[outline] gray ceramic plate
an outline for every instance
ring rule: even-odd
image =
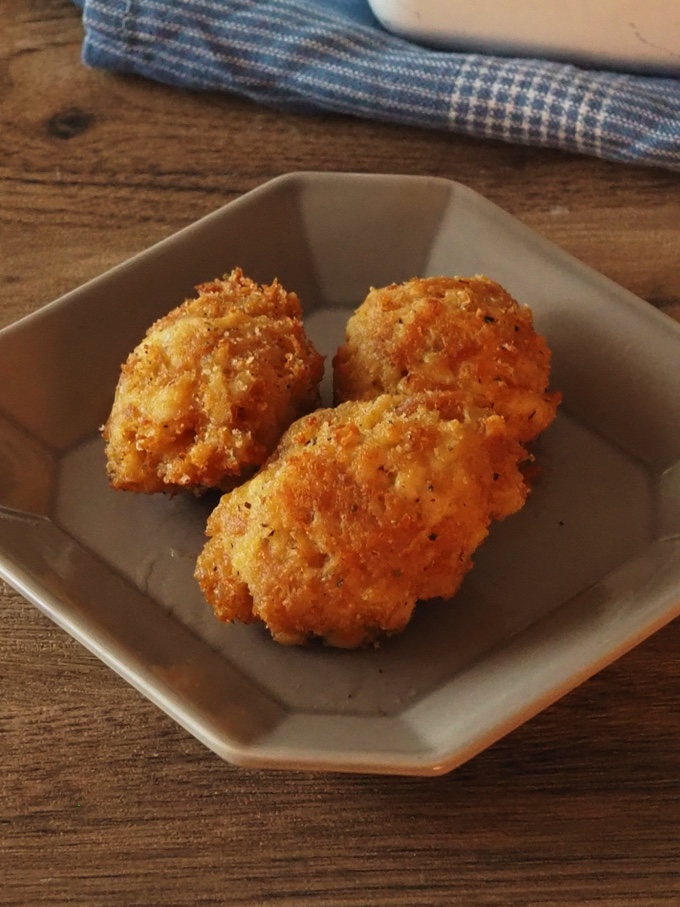
[[[220,756],[241,765],[425,774],[449,771],[542,709],[680,613],[680,326],[546,242],[486,200],[454,182],[416,177],[302,173],[274,180],[0,333],[0,574],[60,625]],[[211,501],[118,494],[108,489],[98,428],[108,414],[120,364],[151,322],[193,292],[194,285],[238,266],[261,282],[277,277],[306,304],[308,329],[324,353],[334,352],[350,309],[360,303],[368,288],[418,275],[487,273],[529,305],[554,351],[554,385],[565,393],[559,417],[540,442],[541,479],[524,510],[494,528],[461,592],[450,602],[422,603],[407,631],[373,651],[279,648],[257,627],[225,626],[215,621],[191,576]]]

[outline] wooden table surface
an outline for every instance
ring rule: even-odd
[[[0,902],[4,905],[165,905],[221,904],[428,905],[646,905],[680,905],[680,623],[670,625],[531,721],[449,775],[434,779],[248,771],[224,764],[7,586],[0,584],[0,667],[1,691]],[[276,175],[303,169],[435,175],[460,180],[653,305],[680,308],[680,177],[669,172],[336,117],[285,115],[233,97],[191,94],[136,79],[87,70],[79,60],[82,31],[79,12],[68,0],[5,0],[0,35],[0,327],[13,321]]]

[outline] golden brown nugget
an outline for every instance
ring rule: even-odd
[[[410,394],[431,390],[451,392],[462,407],[490,408],[507,420],[509,431],[521,442],[529,442],[552,422],[561,396],[549,392],[550,352],[544,338],[536,333],[530,308],[518,304],[500,285],[485,277],[465,278],[434,277],[425,279],[415,278],[405,283],[372,290],[347,323],[346,339],[333,360],[335,401],[371,399],[383,393]]]
[[[260,466],[274,449],[283,432],[295,419],[319,405],[319,388],[324,362],[304,333],[299,299],[275,281],[271,286],[259,286],[237,269],[223,279],[199,285],[197,298],[190,299],[153,324],[142,341],[123,365],[111,413],[103,430],[110,483],[115,488],[146,493],[215,487],[226,490]]]
[[[385,394],[370,402],[350,402],[306,416],[288,429],[271,460],[248,482],[224,496],[208,520],[209,539],[197,562],[196,578],[219,619],[226,621],[263,621],[278,642],[297,645],[315,636],[334,646],[356,647],[405,628],[418,599],[453,596],[472,564],[472,554],[486,536],[492,519],[501,519],[522,507],[528,491],[518,467],[526,453],[509,435],[502,417],[481,413],[468,417],[434,394],[404,399]]]

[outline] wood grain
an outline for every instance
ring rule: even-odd
[[[3,772],[0,806],[0,903],[9,907],[72,905],[316,904],[333,905],[500,905],[522,907],[677,905],[680,901],[680,623],[669,626],[540,715],[447,777],[434,780],[246,771],[222,763],[7,586],[0,583],[0,750]],[[0,325],[8,324],[275,175],[302,169],[413,173],[457,179],[480,192],[568,251],[654,304],[680,307],[680,178],[665,171],[604,163],[597,160],[331,116],[284,115],[233,97],[194,94],[86,69],[79,60],[82,32],[79,11],[66,0],[5,0],[0,45]]]

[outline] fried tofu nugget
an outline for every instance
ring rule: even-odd
[[[347,323],[346,340],[334,358],[334,395],[336,402],[371,399],[383,393],[411,394],[429,390],[441,390],[453,394],[461,406],[489,408],[506,419],[509,431],[523,444],[533,439],[552,422],[561,396],[549,392],[550,352],[544,338],[536,333],[530,308],[520,305],[500,285],[485,277],[463,278],[434,277],[425,279],[415,278],[403,284],[372,290]]]
[[[357,647],[404,629],[418,600],[453,596],[472,564],[472,554],[486,536],[492,519],[501,519],[522,507],[528,491],[518,467],[526,453],[508,433],[503,418],[491,413],[464,414],[451,400],[432,393],[407,398],[384,394],[369,402],[347,402],[333,409],[319,410],[291,425],[271,459],[251,480],[224,496],[207,522],[208,541],[197,561],[196,578],[219,619],[226,621],[262,621],[279,643],[300,644],[315,636],[336,647]]]
[[[227,489],[254,472],[270,455],[286,428],[298,417],[319,405],[319,385],[323,372],[323,360],[305,335],[298,296],[285,291],[277,281],[268,286],[260,286],[235,269],[229,276],[197,286],[198,297],[186,301],[152,325],[141,343],[123,365],[111,413],[103,429],[110,483],[114,488],[146,493],[211,488]]]

